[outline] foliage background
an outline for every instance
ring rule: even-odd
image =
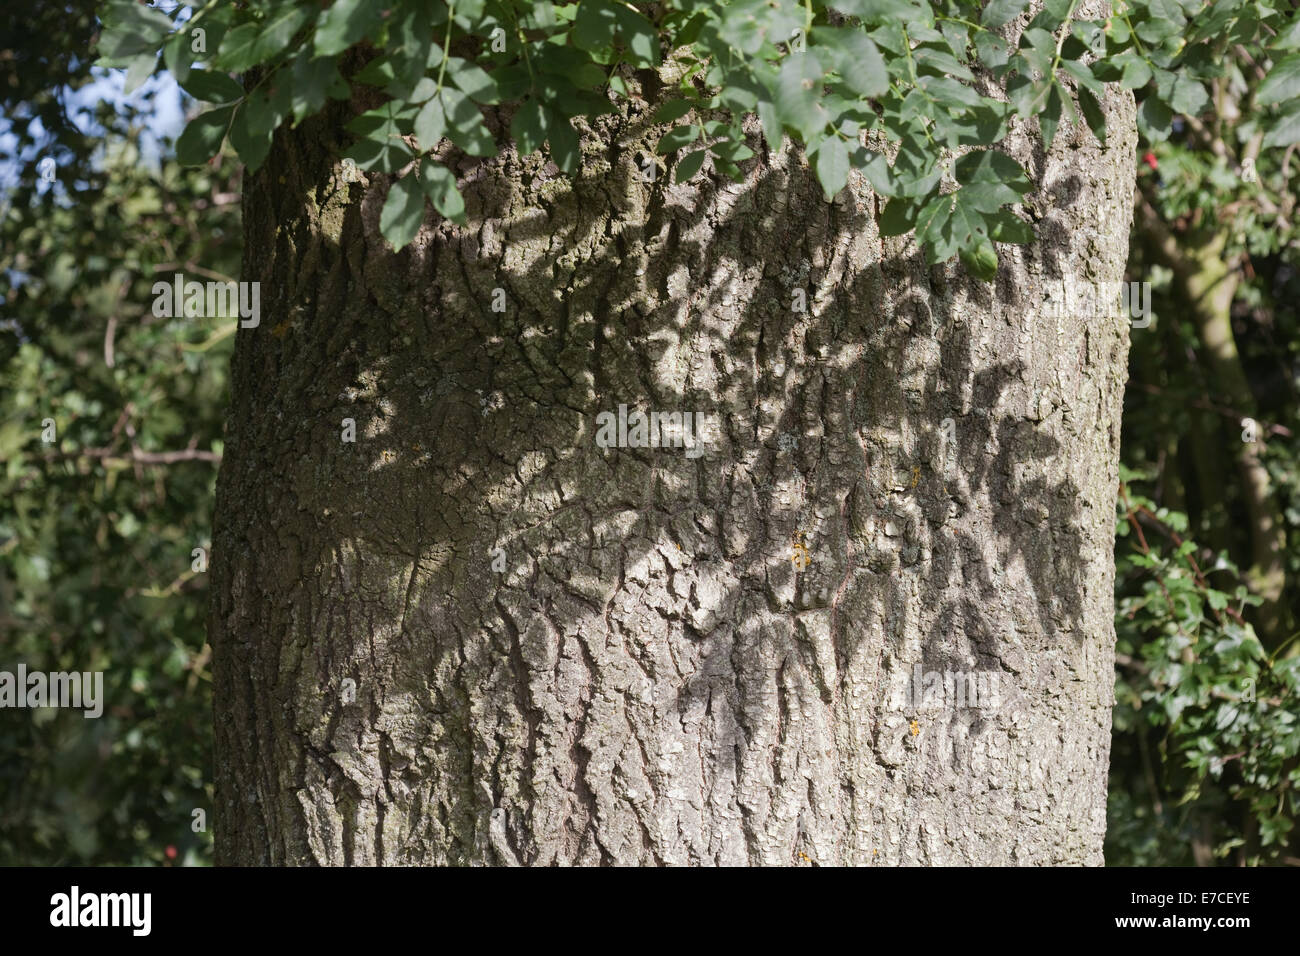
[[[104,670],[107,703],[99,721],[63,710],[0,710],[0,863],[205,865],[211,860],[211,833],[195,827],[194,810],[209,807],[211,708],[203,574],[192,569],[193,548],[206,546],[225,404],[233,318],[153,317],[151,285],[179,270],[194,278],[238,278],[240,163],[228,145],[211,161],[185,167],[154,132],[172,82],[151,80],[129,98],[107,95],[124,77],[95,66],[99,4],[34,0],[0,40],[0,669]],[[1114,865],[1300,864],[1296,787],[1300,780],[1300,592],[1293,585],[1300,572],[1300,314],[1294,216],[1300,100],[1257,103],[1261,86],[1300,72],[1299,53],[1261,51],[1240,28],[1213,21],[1224,11],[1296,18],[1296,4],[1144,0],[1126,5],[1167,73],[1125,77],[1142,104],[1139,191],[1129,273],[1153,284],[1153,323],[1133,330],[1117,514],[1117,666],[1107,860]],[[710,167],[723,174],[746,158],[719,127]],[[1224,34],[1214,62],[1184,52],[1183,36]],[[42,420],[56,421],[57,441],[42,442]],[[623,66],[611,51],[607,81]]]

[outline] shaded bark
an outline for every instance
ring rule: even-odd
[[[645,108],[606,118],[584,138],[584,170],[572,183],[540,156],[453,161],[468,199],[468,228],[430,218],[413,246],[395,256],[378,236],[386,177],[350,181],[328,158],[330,118],[279,136],[268,166],[247,185],[245,279],[261,280],[269,322],[238,333],[227,444],[219,482],[210,621],[215,666],[218,863],[756,864],[1101,863],[1113,679],[1113,522],[1128,326],[1121,316],[1043,318],[1041,303],[1064,280],[1121,281],[1134,183],[1132,100],[1114,97],[1109,146],[1067,130],[1048,154],[1019,132],[1006,147],[1040,182],[1038,244],[1006,248],[995,285],[972,283],[958,266],[926,267],[910,240],[879,237],[880,201],[860,178],[828,204],[796,150],[760,154],[740,186],[703,174],[684,186],[637,176],[658,135]],[[596,415],[619,407],[712,413],[720,424],[701,458],[673,448],[599,448]],[[915,669],[993,673],[1000,680],[999,707],[908,709],[896,697]],[[342,419],[356,420],[357,442],[340,441]]]

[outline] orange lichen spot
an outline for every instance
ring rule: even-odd
[[[803,533],[799,532],[794,536],[793,542],[794,546],[791,556],[791,560],[796,569],[801,571],[805,569],[811,562],[810,554],[803,542]]]

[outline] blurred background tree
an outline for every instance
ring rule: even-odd
[[[193,549],[206,546],[227,387],[226,372],[233,321],[152,315],[152,282],[177,271],[216,277],[238,272],[238,164],[186,170],[171,160],[151,130],[169,109],[167,83],[148,84],[129,98],[121,96],[122,79],[93,69],[94,3],[37,3],[9,22],[0,49],[0,177],[0,505],[0,669],[104,671],[104,716],[94,721],[73,710],[0,710],[0,864],[195,863],[210,859],[211,837],[191,811],[210,808],[210,696],[204,628],[204,575],[194,571]],[[42,441],[42,421],[54,420],[56,441]]]
[[[239,166],[228,154],[203,168],[181,168],[157,133],[179,95],[173,82],[95,69],[96,3],[32,0],[0,37],[0,669],[104,670],[107,701],[98,721],[69,710],[0,710],[0,864],[202,864],[211,861],[211,836],[195,828],[195,811],[210,808],[211,713],[204,624],[204,574],[194,569],[194,548],[205,548],[227,393],[226,367],[236,319],[153,316],[151,284],[177,271],[220,279],[239,278]],[[1158,73],[1137,89],[1143,139],[1129,278],[1153,283],[1153,322],[1133,331],[1117,518],[1118,665],[1107,860],[1136,865],[1300,864],[1294,820],[1300,771],[1300,592],[1300,444],[1296,442],[1300,360],[1295,192],[1300,136],[1300,24],[1260,46],[1243,0],[1177,3],[1167,47],[1199,30],[1221,35],[1221,57],[1202,96]],[[57,440],[42,441],[42,422],[53,418]]]
[[[1300,119],[1300,84],[1293,73],[1300,58],[1300,21],[1290,3],[1290,29],[1267,38],[1263,51],[1252,44],[1248,4],[1208,4],[1187,30],[1220,31],[1215,73],[1206,90],[1169,110],[1153,95],[1161,76],[1139,93],[1142,160],[1129,266],[1132,278],[1152,281],[1154,322],[1133,332],[1123,431],[1123,460],[1129,468],[1120,497],[1117,551],[1117,687],[1107,859],[1125,865],[1300,864],[1295,824],[1300,778],[1300,666],[1297,624],[1300,620],[1300,448],[1296,440],[1300,349],[1295,201]]]

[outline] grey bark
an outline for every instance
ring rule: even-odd
[[[453,160],[468,198],[468,228],[429,218],[415,244],[395,256],[378,235],[386,177],[350,178],[328,158],[328,121],[279,135],[269,165],[247,185],[245,279],[262,281],[263,325],[238,332],[227,443],[219,481],[210,623],[215,669],[217,862],[249,864],[1100,864],[1112,699],[1114,503],[1128,328],[1121,316],[1043,318],[1041,301],[1065,279],[1119,282],[1126,257],[1135,136],[1128,97],[1109,100],[1110,143],[1065,130],[1048,154],[1023,130],[1004,147],[1035,177],[1036,245],[999,248],[1004,262],[994,285],[972,282],[958,265],[927,268],[910,239],[881,239],[876,222],[883,204],[859,178],[828,204],[797,151],[761,152],[740,186],[703,173],[684,186],[637,176],[658,135],[647,106],[608,119],[585,136],[583,173],[571,183],[541,156]],[[672,448],[598,448],[596,415],[619,407],[714,413],[720,427],[700,458]],[[926,671],[997,674],[1000,707],[921,709],[896,699],[917,663]],[[340,441],[342,419],[356,420],[357,442]]]

